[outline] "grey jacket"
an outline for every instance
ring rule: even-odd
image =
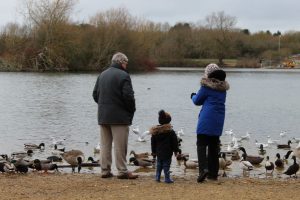
[[[94,100],[98,105],[98,124],[101,125],[109,124],[110,125],[131,125],[135,110],[136,110],[135,105],[134,91],[133,90],[130,75],[118,64],[113,64],[99,75],[94,88],[93,92],[93,96]]]

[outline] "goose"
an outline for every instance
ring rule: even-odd
[[[78,166],[78,173],[80,173],[81,168],[81,164],[84,162],[85,158],[83,152],[79,150],[72,150],[62,153],[62,156],[65,161],[71,165],[72,169],[72,173],[75,173],[75,167]]]
[[[129,159],[129,163],[132,163],[136,166],[144,167],[145,168],[149,166],[153,166],[154,162],[154,160],[152,160],[144,158],[138,158],[132,157]]]
[[[35,149],[39,149],[44,150],[45,148],[45,144],[44,143],[40,143],[39,145],[31,143],[25,143],[24,146],[25,149],[31,149],[31,150]]]
[[[263,157],[250,155],[247,154],[245,149],[244,147],[240,147],[239,150],[243,151],[243,152],[245,155],[245,160],[249,161],[251,164],[256,165],[260,164],[264,159]]]
[[[134,132],[137,136],[138,134],[138,140],[136,141],[142,142],[146,142],[145,137],[148,135],[150,135],[150,131],[144,131],[142,134],[140,131],[138,126],[137,126],[131,130]]]
[[[189,160],[185,157],[183,157],[183,161],[184,163],[185,169],[196,169],[198,166],[198,161],[196,160]]]
[[[247,171],[249,174],[252,169],[253,171],[253,166],[250,162],[246,160],[247,156],[244,152],[242,155],[242,158],[239,164],[239,166],[243,171],[243,175],[246,175]]]
[[[266,150],[264,150],[262,143],[259,148],[259,154],[262,155],[266,154]]]
[[[94,154],[99,154],[100,152],[100,144],[99,142],[95,148],[94,146]]]
[[[131,154],[136,158],[149,158],[149,153],[147,152],[142,153],[138,153],[138,154],[134,152],[136,151],[132,150],[131,151],[129,155],[131,155]]]
[[[287,144],[278,144],[277,147],[279,149],[290,149],[291,148],[290,144],[292,143],[291,140],[290,141],[289,139]]]
[[[278,168],[284,168],[284,163],[283,159],[280,158],[280,154],[278,152],[276,155],[276,159],[277,158],[275,162],[275,166]]]
[[[62,160],[62,158],[58,156],[54,156],[56,155],[47,157],[47,160],[50,160],[52,162],[61,162]]]
[[[232,164],[232,161],[230,160],[226,160],[226,154],[224,153],[220,153],[219,162],[219,168],[223,170],[223,175],[221,176],[225,177],[227,176],[225,170],[226,168]]]
[[[274,163],[269,161],[269,156],[266,156],[266,163],[265,164],[266,174],[267,176],[267,172],[270,171],[272,171],[270,173],[272,176],[274,169]]]
[[[299,165],[300,164],[296,163],[296,157],[294,156],[292,156],[292,158],[294,161],[293,165],[289,166],[289,168],[283,173],[290,176],[291,178],[291,174],[292,176],[294,173],[296,178],[297,176],[296,174],[299,169]]]
[[[33,163],[34,167],[34,169],[36,169],[38,171],[44,171],[46,173],[49,171],[56,170],[58,173],[58,166],[56,164],[50,163],[42,163],[39,159],[35,159]]]

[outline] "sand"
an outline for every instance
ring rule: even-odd
[[[290,178],[281,179],[273,178],[220,178],[219,181],[207,181],[204,183],[196,183],[196,177],[174,177],[175,184],[158,183],[153,180],[153,177],[141,175],[137,180],[120,180],[115,177],[107,179],[102,179],[99,174],[74,174],[64,173],[54,174],[30,173],[25,175],[19,174],[0,174],[0,190],[1,200],[7,200],[14,199],[19,200],[23,199],[42,200],[64,200],[68,199],[72,200],[81,199],[89,200],[100,199],[151,199],[155,200],[164,199],[198,199],[213,200],[220,199],[224,200],[241,199],[245,200],[256,199],[270,199],[274,200],[295,199],[299,198],[300,179]]]

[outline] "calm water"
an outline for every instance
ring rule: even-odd
[[[36,152],[35,157],[44,158],[51,155],[51,137],[65,138],[66,149],[80,149],[85,152],[86,157],[93,156],[93,149],[99,139],[99,130],[96,117],[97,107],[92,98],[92,91],[98,74],[66,74],[14,73],[0,73],[0,153],[8,153],[23,150],[23,144],[27,142],[38,143],[43,142],[47,145],[45,152]],[[284,143],[291,137],[300,137],[299,129],[300,109],[300,73],[283,73],[275,71],[273,72],[228,72],[227,79],[231,86],[227,96],[226,109],[226,117],[224,130],[232,129],[237,136],[245,135],[248,130],[251,134],[251,139],[241,144],[252,154],[257,154],[257,149],[255,145],[255,139],[266,144],[268,134],[273,139],[277,139]],[[198,90],[202,72],[159,72],[144,74],[132,74],[132,80],[136,98],[137,109],[132,126],[138,125],[142,132],[157,123],[157,113],[161,108],[171,113],[173,126],[175,130],[183,129],[185,133],[183,137],[183,152],[189,152],[192,158],[196,158],[195,132],[198,113],[200,108],[193,105],[190,99],[190,93]],[[129,142],[129,149],[137,152],[150,151],[150,142],[140,143],[136,141],[137,137],[131,132]],[[266,150],[272,161],[276,152],[285,153],[286,151],[271,147]],[[173,162],[173,169],[175,173],[181,173],[182,169]],[[287,136],[282,138],[278,135],[282,130],[287,131]],[[228,136],[222,136],[222,140],[225,144],[228,140]],[[232,174],[241,172],[233,166]]]

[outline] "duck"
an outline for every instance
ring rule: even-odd
[[[99,154],[100,152],[100,144],[99,142],[95,148],[94,146],[94,154]]]
[[[28,149],[25,153],[25,151],[20,151],[11,153],[11,157],[14,159],[17,158],[17,159],[21,158],[25,158],[27,156],[32,156],[33,152],[32,149]]]
[[[62,160],[63,159],[59,156],[56,156],[55,155],[47,157],[47,160],[50,160],[52,162],[61,162]]]
[[[149,158],[149,153],[147,152],[142,153],[138,153],[138,154],[134,152],[136,151],[132,150],[131,150],[129,155],[131,155],[131,154],[136,158]]]
[[[54,155],[58,156],[65,152],[65,148],[66,147],[62,148],[59,149],[55,143],[54,148],[51,152],[53,156]]]
[[[278,152],[276,155],[276,159],[277,158],[275,162],[275,166],[278,168],[284,168],[284,163],[283,159],[280,158],[280,154]]]
[[[277,147],[279,149],[290,149],[291,148],[290,144],[292,143],[291,140],[290,141],[289,139],[287,144],[278,144]]]
[[[289,175],[291,178],[291,175],[295,174],[295,177],[297,177],[296,173],[297,173],[299,169],[299,165],[296,161],[296,157],[294,156],[292,156],[292,158],[294,161],[293,165],[289,166],[289,167],[283,174]]]
[[[22,158],[21,158],[17,160],[12,160],[11,163],[12,163],[16,166],[15,167],[16,172],[25,173],[27,173],[30,165],[31,163],[27,161],[26,161]]]
[[[145,168],[151,166],[153,166],[155,162],[155,161],[150,159],[144,158],[138,158],[132,157],[129,159],[129,163],[133,163],[136,166],[144,167]]]
[[[196,169],[198,166],[198,161],[196,160],[189,160],[185,157],[183,157],[183,161],[184,163],[185,169]]]
[[[227,160],[226,158],[226,154],[224,153],[220,153],[219,162],[219,168],[223,170],[223,175],[221,176],[225,177],[227,176],[225,170],[226,168],[232,164],[232,161],[231,160]]]
[[[134,132],[137,136],[138,134],[138,140],[136,141],[142,142],[146,142],[145,137],[148,135],[150,135],[150,131],[149,130],[145,131],[142,133],[140,132],[139,127],[140,126],[137,126],[131,130]]]
[[[243,151],[243,153],[244,153],[246,157],[245,160],[249,161],[252,165],[257,165],[261,163],[264,159],[263,157],[250,155],[247,154],[245,149],[244,147],[240,147],[239,150]]]
[[[243,171],[243,175],[246,175],[246,173],[250,173],[251,170],[253,170],[253,166],[250,162],[246,160],[247,156],[247,154],[243,153],[242,156],[242,158],[239,164],[239,166],[242,170]]]
[[[35,169],[38,171],[44,171],[46,174],[49,170],[50,171],[54,170],[58,172],[58,166],[56,164],[50,163],[42,163],[39,159],[35,159],[33,162],[34,168]]]
[[[259,151],[258,151],[260,155],[262,155],[266,154],[266,150],[264,149],[262,143],[259,148]]]
[[[65,161],[71,165],[72,169],[72,173],[75,173],[75,167],[78,166],[78,173],[80,173],[81,168],[81,164],[84,162],[85,158],[83,152],[79,150],[72,150],[62,153],[62,156]]]
[[[24,146],[25,149],[33,149],[31,150],[37,149],[44,150],[45,148],[45,144],[44,143],[40,143],[39,145],[31,143],[25,143]]]
[[[270,173],[272,176],[274,169],[274,163],[269,161],[269,156],[266,156],[266,163],[265,164],[266,174],[267,176],[267,172],[270,171],[272,171]]]
[[[90,157],[92,156],[88,157],[87,161],[91,161],[89,162],[94,163],[98,164],[100,161],[101,160],[96,160],[92,157]]]
[[[9,162],[0,162],[0,172],[5,173],[15,173],[16,169],[14,164]]]

